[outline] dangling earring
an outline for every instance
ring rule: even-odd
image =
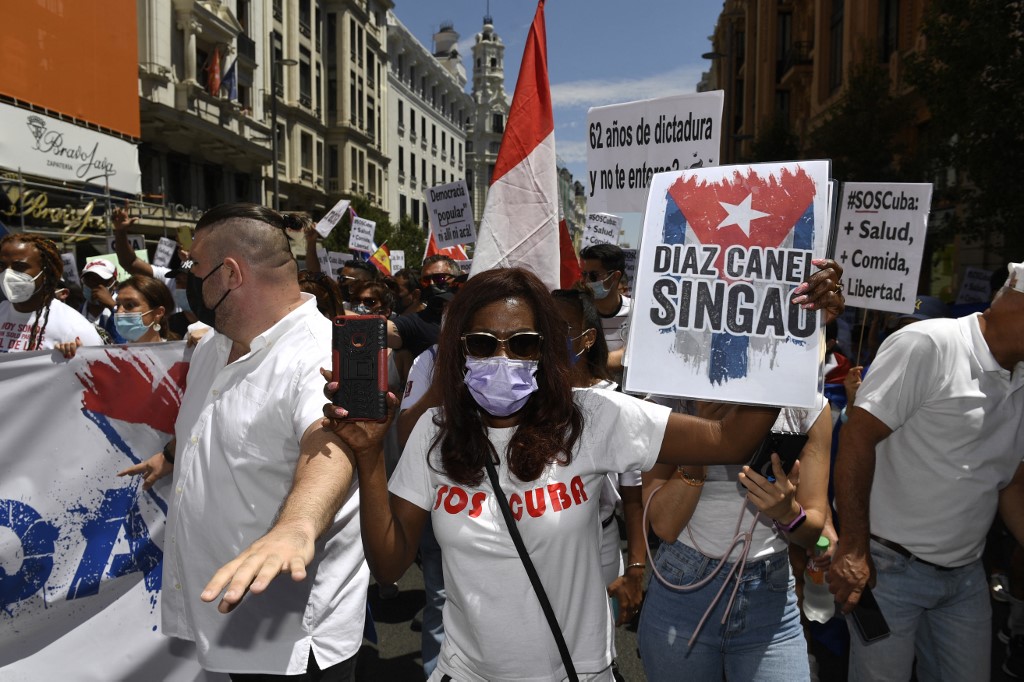
[[[158,332],[161,330],[161,326],[159,322],[158,322],[153,325],[153,330],[157,332]]]

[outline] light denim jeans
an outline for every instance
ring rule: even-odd
[[[667,588],[654,575],[650,582],[638,630],[640,654],[647,677],[651,682],[686,679],[774,682],[796,682],[810,680],[807,648],[800,621],[793,579],[787,551],[747,561],[740,587],[726,623],[721,622],[735,583],[733,578],[704,624],[693,646],[687,644],[709,605],[724,583],[730,564],[726,564],[714,579],[702,588],[691,592],[680,592]],[[677,541],[672,544],[663,543],[656,554],[655,564],[666,580],[676,585],[693,584],[709,574],[720,563]]]
[[[905,681],[910,679],[915,656],[917,660],[916,677],[922,682],[946,680],[960,682],[990,680],[992,614],[985,571],[980,560],[959,568],[943,570],[911,560],[872,540],[870,549],[877,575],[877,584],[873,592],[891,631],[890,636],[868,644],[861,639],[849,617],[850,635],[849,682]]]
[[[421,636],[421,652],[425,676],[429,678],[435,669],[444,635],[442,612],[446,600],[441,549],[432,530],[432,523],[428,517],[422,533],[420,543],[420,555],[426,601],[424,606]]]

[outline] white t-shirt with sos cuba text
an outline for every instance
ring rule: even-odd
[[[563,680],[565,674],[558,651],[534,591],[506,527],[488,478],[476,487],[455,483],[441,472],[440,452],[429,448],[437,428],[433,422],[435,407],[419,419],[390,483],[390,492],[430,512],[434,531],[442,550],[447,599],[443,610],[445,637],[434,676],[446,674],[460,681],[537,680]],[[599,507],[600,489],[606,473],[651,468],[658,457],[670,410],[664,407],[607,391],[573,391],[573,398],[584,414],[585,425],[569,465],[550,464],[536,481],[523,482],[511,476],[504,454],[515,428],[488,429],[488,437],[501,457],[498,476],[526,546],[558,620],[576,668],[582,679],[611,679],[611,629],[606,586],[601,573]]]

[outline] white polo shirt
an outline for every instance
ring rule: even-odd
[[[331,324],[316,309],[315,297],[303,293],[304,303],[250,343],[251,352],[228,365],[231,339],[212,331],[201,340],[191,360],[184,397],[176,425],[177,447],[173,496],[165,542],[162,597],[163,634],[195,641],[201,666],[210,671],[239,673],[298,674],[305,672],[311,646],[322,669],[354,656],[362,642],[368,572],[360,540],[357,483],[352,486],[329,531],[321,537],[304,581],[294,583],[288,575],[278,576],[263,594],[249,594],[228,616],[217,612],[217,602],[203,603],[199,595],[217,570],[268,531],[292,484],[303,432],[322,417],[324,382],[318,370],[330,366]]]
[[[979,558],[998,504],[997,491],[1009,484],[1024,454],[1024,366],[1019,364],[1012,374],[997,363],[982,336],[977,314],[961,318],[922,321],[896,332],[885,341],[856,395],[855,406],[865,409],[894,431],[876,447],[877,458],[870,500],[871,533],[901,544],[918,557],[942,566],[963,566]]]

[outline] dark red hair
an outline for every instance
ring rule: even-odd
[[[507,462],[512,473],[523,482],[536,480],[550,463],[568,464],[583,427],[583,415],[573,400],[566,346],[567,329],[557,310],[550,292],[538,278],[529,271],[521,268],[487,270],[471,278],[447,306],[440,335],[435,371],[441,380],[442,408],[434,419],[439,430],[430,448],[440,448],[443,472],[455,482],[476,486],[484,479],[484,457],[499,457],[488,439],[480,410],[464,382],[465,358],[460,336],[468,331],[477,312],[491,303],[514,298],[526,303],[534,314],[534,328],[544,337],[536,376],[538,388],[520,412],[521,418],[507,449]]]

